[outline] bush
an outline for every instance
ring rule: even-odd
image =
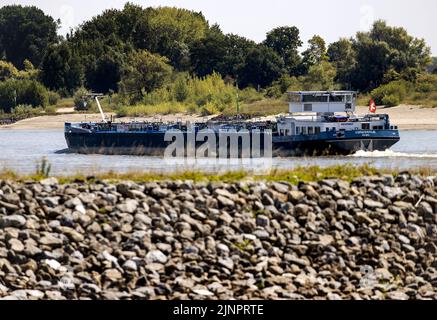
[[[374,100],[376,104],[382,105],[393,106],[397,105],[404,100],[411,89],[411,84],[405,81],[394,81],[384,85],[382,85],[371,92],[371,95]]]
[[[420,74],[417,78],[415,88],[417,92],[426,93],[428,93],[432,91],[437,91],[437,75],[430,74],[424,73],[425,74]]]
[[[40,83],[34,80],[11,80],[13,79],[0,82],[0,108],[6,112],[10,112],[17,105],[29,105],[33,107],[44,107],[48,105],[48,92],[46,88]]]
[[[89,93],[87,89],[83,87],[80,87],[75,93],[73,97],[75,109],[78,110],[86,110],[90,108],[91,106],[91,104],[85,96],[87,96]]]
[[[18,105],[18,106],[11,110],[11,113],[14,117],[19,118],[27,118],[38,114],[41,113],[42,109],[43,108],[38,107],[36,108],[30,105]]]
[[[391,107],[399,105],[401,101],[399,96],[392,94],[393,95],[388,95],[383,97],[382,100],[382,104],[388,107]]]
[[[60,99],[61,98],[59,94],[57,92],[49,91],[48,94],[48,104],[51,106],[56,105]]]
[[[218,114],[220,110],[213,104],[209,102],[208,103],[204,105],[201,109],[201,114],[202,116],[206,116],[216,114]]]

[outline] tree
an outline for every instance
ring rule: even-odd
[[[430,73],[437,74],[437,57],[432,57],[432,63],[429,65],[428,70]]]
[[[143,95],[163,86],[167,82],[171,75],[172,71],[172,67],[168,65],[168,59],[155,54],[153,54],[145,50],[138,51],[135,51],[130,54],[123,68],[120,86],[123,93],[130,94],[134,97],[134,100],[139,100]]]
[[[28,59],[34,66],[39,66],[44,56],[49,45],[58,41],[57,30],[60,22],[53,19],[52,17],[45,15],[43,11],[35,7],[23,7],[19,5],[13,5],[0,8],[0,55],[6,60],[11,62],[19,69],[23,68],[25,59]]]
[[[302,69],[303,73],[307,73],[310,67],[319,63],[327,60],[326,44],[323,38],[315,34],[308,42],[309,45],[308,49],[303,52]]]
[[[13,108],[19,105],[30,105],[33,107],[45,107],[48,103],[48,93],[46,88],[40,83],[34,80],[25,79],[25,80],[10,79],[5,81],[0,82],[0,109],[6,112],[11,112]]]
[[[351,40],[345,39],[340,39],[340,40],[329,45],[327,53],[329,60],[336,69],[337,76],[336,77],[336,81],[342,84],[346,88],[350,89],[351,84],[354,70],[356,66],[356,53],[353,48]]]
[[[221,62],[218,65],[217,71],[224,77],[229,77],[235,80],[237,80],[241,77],[243,68],[244,68],[249,50],[254,48],[257,46],[255,42],[240,36],[232,34],[226,34],[224,40],[224,50],[225,52]]]
[[[322,61],[310,67],[308,73],[302,80],[303,85],[305,90],[335,90],[335,85],[336,69],[332,64],[327,61]]]
[[[204,38],[208,30],[208,24],[205,18],[202,14],[184,9],[165,7],[145,9],[140,19],[133,36],[135,47],[139,49],[145,49],[153,53],[157,53],[168,58],[172,66],[179,70],[188,70],[190,65],[189,57],[192,44]]]
[[[77,88],[80,87],[83,81],[83,72],[82,65],[77,54],[71,49],[68,43],[64,42],[60,44],[53,45],[48,48],[47,53],[42,62],[41,67],[41,80],[45,86],[53,90],[64,89],[71,93]]]
[[[197,76],[202,77],[211,74],[215,71],[220,72],[220,69],[223,64],[224,58],[227,54],[225,44],[226,39],[218,25],[213,25],[207,32],[205,38],[197,40],[192,46],[190,57],[193,70]]]
[[[430,50],[423,39],[418,39],[409,35],[405,29],[396,27],[390,27],[383,21],[376,21],[369,33],[359,32],[353,42],[353,48],[356,53],[357,63],[354,71],[352,84],[356,89],[365,90],[371,90],[379,86],[383,81],[385,75],[389,72],[394,75],[393,71],[399,74],[403,74],[408,78],[414,77],[414,73],[424,71],[431,61]]]
[[[10,62],[2,61],[0,59],[0,81],[4,81],[9,79],[17,77],[19,73],[18,69],[11,63]]]
[[[297,74],[297,68],[299,64],[301,59],[299,54],[298,49],[303,44],[300,38],[299,33],[299,29],[293,26],[294,27],[279,27],[274,29],[267,33],[266,39],[264,40],[263,44],[272,49],[282,58],[285,64],[285,67],[290,75]]]
[[[269,85],[284,74],[284,63],[280,56],[272,49],[263,45],[258,45],[257,47],[249,49],[244,67],[243,68],[240,82],[243,87],[249,86],[250,85],[256,87],[260,86],[265,87]]]

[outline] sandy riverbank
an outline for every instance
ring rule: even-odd
[[[437,108],[422,108],[418,106],[401,105],[396,107],[379,109],[378,113],[385,113],[389,114],[392,123],[399,126],[400,130],[437,130]],[[100,114],[60,114],[53,116],[42,116],[23,120],[11,125],[0,126],[0,129],[32,130],[55,129],[63,130],[64,122],[100,121]],[[203,121],[206,117],[186,114],[175,114],[173,115],[165,115],[136,118],[134,119],[138,121],[151,121],[159,119],[163,121],[175,121],[179,120],[192,122],[199,121]],[[368,107],[357,107],[358,114],[364,114],[368,113]],[[134,118],[120,118],[116,121],[130,121]],[[274,119],[274,116],[268,118]]]

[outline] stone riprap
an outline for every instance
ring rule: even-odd
[[[361,177],[352,182],[333,179],[312,183],[301,183],[297,186],[279,182],[200,183],[173,181],[147,183],[91,181],[62,184],[52,178],[37,182],[0,182],[0,298],[7,299],[397,299],[437,299],[437,178],[415,176],[404,173],[394,178],[390,176]]]

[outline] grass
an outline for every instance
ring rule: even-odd
[[[358,166],[350,165],[340,165],[321,168],[317,166],[306,167],[302,166],[291,170],[273,170],[268,173],[258,175],[245,171],[231,171],[221,174],[208,173],[196,171],[184,171],[165,174],[160,173],[142,172],[135,172],[119,173],[112,171],[97,174],[93,176],[87,176],[79,173],[68,176],[61,176],[57,177],[60,183],[64,184],[74,182],[92,182],[98,179],[113,182],[129,180],[139,183],[168,180],[189,180],[195,182],[223,182],[230,183],[244,181],[288,182],[296,185],[302,181],[306,182],[317,181],[330,178],[339,178],[347,181],[351,181],[359,177],[372,175],[387,174],[398,175],[397,171],[377,169],[367,165]],[[22,176],[10,170],[4,170],[0,175],[0,180],[25,181],[39,181],[47,177],[47,174],[40,172],[36,172],[32,175]],[[431,176],[437,172],[430,168],[418,168],[410,172],[425,176]]]

